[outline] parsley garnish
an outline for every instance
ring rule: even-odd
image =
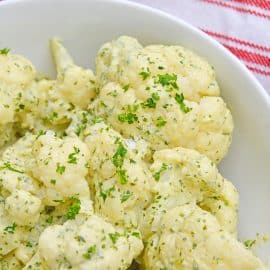
[[[53,216],[49,216],[46,220],[46,221],[48,224],[52,224],[53,220]]]
[[[27,241],[25,245],[27,247],[31,247],[29,248],[33,247],[33,244],[29,241]]]
[[[82,255],[84,256],[83,257],[87,259],[91,259],[92,257],[97,251],[96,245],[94,245],[88,248],[86,253]]]
[[[3,55],[7,55],[10,51],[10,49],[8,48],[2,48],[4,49],[0,49],[0,54]]]
[[[109,197],[110,197],[112,192],[115,191],[115,186],[114,186],[110,187],[110,188],[106,190],[102,190],[101,188],[100,195],[105,203],[106,200],[108,196]]]
[[[157,102],[160,98],[158,94],[157,93],[153,93],[151,96],[151,98],[149,98],[145,101],[147,102],[143,104],[144,107],[155,108],[156,108],[156,100]]]
[[[56,179],[51,179],[50,182],[51,184],[55,185],[56,183]]]
[[[4,231],[11,234],[14,234],[15,230],[17,226],[14,222],[11,226],[8,226],[4,228]]]
[[[164,163],[163,163],[160,169],[160,170],[153,174],[154,179],[157,181],[159,181],[161,173],[165,171],[167,169],[167,165]]]
[[[57,163],[57,165],[56,172],[62,175],[65,171],[66,166],[65,168],[65,166],[61,166],[60,163]]]
[[[80,154],[80,149],[76,147],[73,147],[74,151],[73,153],[69,154],[68,159],[68,163],[73,164],[77,164],[77,158],[76,156],[79,152]]]
[[[161,117],[161,116],[159,116],[156,121],[156,126],[158,127],[162,127],[168,122]]]
[[[121,142],[118,142],[118,147],[115,153],[112,158],[114,166],[118,168],[122,167],[125,156],[127,152],[126,148],[125,148]]]
[[[245,243],[243,244],[247,247],[245,248],[251,249],[252,247],[256,242],[256,240],[247,240],[243,242]]]
[[[167,73],[165,74],[161,74],[163,75],[159,74],[158,77],[158,82],[163,86],[171,86],[175,89],[179,89],[179,88],[177,84],[177,76],[178,75],[174,74],[171,75]]]
[[[73,202],[72,203],[68,210],[67,214],[66,215],[67,219],[75,219],[76,216],[79,212],[81,208],[80,204],[81,204],[80,200],[77,198],[71,197],[73,198],[71,198]]]
[[[124,114],[126,113],[120,114],[118,116],[118,120],[121,122],[128,122],[128,124],[131,124],[137,121],[138,119],[137,115],[133,113],[129,113],[131,112],[128,113]]]
[[[6,162],[2,165],[4,166],[0,166],[0,170],[5,169],[7,169],[14,172],[21,173],[21,174],[24,173],[24,172],[17,169],[11,166],[12,165],[8,162]]]
[[[180,109],[185,113],[189,113],[187,112],[191,111],[191,108],[187,107],[185,103],[184,102],[184,96],[182,92],[180,95],[178,94],[175,95],[175,98],[176,102],[180,105]]]
[[[121,185],[122,184],[123,185],[127,183],[128,181],[127,182],[126,170],[120,169],[121,170],[117,170],[117,173],[119,177]]]
[[[46,131],[40,130],[37,135],[36,137],[36,141],[40,136],[42,136],[46,134]]]
[[[130,86],[128,83],[127,85],[123,86],[124,92],[128,91],[128,90]]]
[[[128,190],[126,191],[124,191],[121,195],[121,203],[122,203],[128,200],[133,194],[133,193]]]
[[[140,72],[139,75],[141,76],[143,80],[146,80],[150,75],[150,71],[148,67],[147,68],[147,69]]]
[[[121,235],[117,232],[113,233],[109,233],[109,236],[110,238],[113,243],[114,244],[115,244],[120,236]]]
[[[134,231],[134,233],[133,231],[131,235],[140,239],[141,237],[141,236],[140,232],[138,232]]]

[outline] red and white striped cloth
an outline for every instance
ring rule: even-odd
[[[182,19],[199,28],[220,42],[233,53],[253,72],[270,95],[270,0],[130,0],[158,8]]]

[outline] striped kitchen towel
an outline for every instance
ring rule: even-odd
[[[220,42],[240,59],[255,75],[270,95],[270,0],[132,0],[132,1],[158,8],[182,19],[199,28]]]

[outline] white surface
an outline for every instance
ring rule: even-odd
[[[160,12],[128,2],[109,0],[25,0],[21,1],[9,0],[0,3],[0,47],[9,47],[14,52],[21,53],[30,58],[41,71],[52,74],[53,70],[48,47],[48,39],[53,36],[60,36],[79,64],[93,67],[95,53],[102,43],[123,34],[134,36],[145,44],[154,43],[180,44],[194,50],[208,59],[211,64],[215,67],[218,79],[222,89],[222,94],[232,111],[235,121],[235,129],[233,143],[230,152],[220,167],[223,175],[229,178],[238,188],[240,195],[240,237],[247,238],[253,237],[257,232],[270,233],[270,212],[268,208],[270,203],[270,99],[252,75],[236,58],[217,43],[199,31],[172,17]],[[265,249],[263,257],[270,255],[270,249]]]

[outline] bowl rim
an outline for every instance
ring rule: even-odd
[[[76,0],[77,4],[80,3],[84,3],[88,2],[100,4],[104,4],[108,3],[112,4],[121,5],[145,11],[164,18],[177,24],[183,26],[181,27],[186,28],[195,34],[206,40],[213,46],[217,48],[219,51],[232,60],[233,64],[237,67],[239,71],[249,79],[249,83],[253,83],[253,88],[262,99],[269,110],[270,110],[270,96],[255,76],[239,59],[220,43],[213,38],[194,26],[187,22],[177,17],[159,9],[129,0]],[[19,3],[25,3],[25,4],[33,2],[37,3],[38,2],[43,3],[46,1],[52,3],[56,1],[61,3],[62,2],[66,4],[69,2],[73,2],[75,0],[12,0],[0,0],[0,6],[14,6]]]

